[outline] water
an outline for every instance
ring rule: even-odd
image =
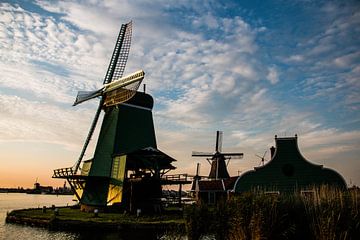
[[[58,206],[62,206],[71,205],[74,203],[72,201],[73,197],[68,195],[63,195],[59,196],[53,195],[44,195],[16,193],[0,193],[0,239],[3,240],[16,240],[22,239],[37,240],[49,239],[60,240],[67,240],[80,239],[81,237],[79,234],[75,233],[58,232],[52,231],[47,231],[46,229],[36,228],[12,224],[5,224],[6,213],[12,210],[16,209],[31,208],[35,208],[45,206],[49,207],[53,205]]]
[[[16,209],[33,208],[43,207],[44,206],[51,207],[52,205],[59,206],[73,205],[73,196],[65,195],[39,195],[16,193],[0,193],[0,240],[18,240],[22,239],[31,240],[75,240],[103,239],[110,240],[127,240],[150,239],[187,239],[183,235],[182,237],[170,235],[164,235],[160,236],[153,232],[136,231],[134,232],[113,232],[111,233],[105,232],[100,229],[94,229],[94,232],[82,232],[76,233],[55,231],[51,231],[44,229],[13,224],[5,224],[6,213]]]

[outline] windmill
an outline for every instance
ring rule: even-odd
[[[258,165],[260,166],[264,166],[265,162],[266,161],[267,161],[265,158],[265,156],[267,152],[268,151],[265,151],[262,157],[256,154],[254,155],[257,157],[260,159],[261,159]]]
[[[227,170],[227,166],[229,163],[230,159],[239,159],[243,157],[243,153],[223,153],[222,150],[222,142],[223,132],[217,130],[216,135],[215,153],[197,152],[193,151],[192,154],[193,157],[206,157],[206,159],[209,163],[211,165],[211,169],[208,178],[211,179],[225,179],[230,177],[230,176]],[[197,174],[198,176],[198,171]]]
[[[84,176],[88,175],[91,169],[91,160],[84,161],[84,164],[80,174],[78,172],[85,153],[95,130],[102,108],[109,113],[109,107],[127,101],[135,95],[136,91],[144,77],[144,71],[139,71],[124,78],[122,78],[130,49],[132,30],[132,21],[126,24],[122,24],[113,52],[110,63],[103,81],[103,87],[95,91],[79,91],[73,106],[96,97],[100,97],[99,103],[79,157],[73,167],[57,169],[54,170],[53,178],[65,178],[69,183],[79,201],[81,202],[81,197],[86,183],[88,179]]]
[[[102,109],[106,99],[110,99],[112,95],[113,96],[117,96],[120,101],[125,101],[133,97],[142,80],[125,85],[128,88],[117,88],[117,91],[109,91],[108,97],[104,95],[106,87],[110,85],[113,80],[118,80],[119,85],[126,83],[120,79],[124,72],[130,49],[132,32],[132,20],[130,22],[126,24],[122,24],[109,65],[109,66],[103,81],[103,88],[97,91],[92,92],[86,91],[79,91],[75,101],[73,105],[76,105],[87,100],[100,96],[104,96],[100,99],[98,107],[91,125],[88,134],[81,152],[77,162],[74,167],[74,173],[76,174],[79,168],[95,129]]]
[[[136,208],[140,208],[146,203],[150,208],[152,199],[159,199],[161,195],[160,177],[170,170],[176,168],[170,164],[176,160],[157,149],[156,139],[152,114],[153,98],[144,92],[136,91],[144,77],[144,72],[141,70],[127,76],[122,77],[130,49],[132,29],[132,21],[121,26],[112,57],[101,88],[94,91],[80,91],[75,99],[74,106],[91,99],[99,97],[100,101],[89,131],[79,157],[73,167],[57,169],[54,170],[53,178],[62,178],[68,181],[83,209],[87,211],[94,207],[102,207],[115,204],[122,204],[131,211]],[[92,137],[102,110],[104,115],[94,154],[91,159],[83,160],[87,148]]]

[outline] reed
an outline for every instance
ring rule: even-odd
[[[199,239],[203,236],[210,233],[211,231],[211,226],[213,223],[213,217],[214,215],[210,213],[210,209],[209,208],[206,204],[200,203],[198,205],[194,205],[188,206],[185,210],[185,224],[188,237],[189,240],[195,240]]]
[[[293,224],[288,221],[286,211],[280,211],[284,204],[280,196],[270,196],[263,193],[254,193],[248,193],[230,200],[233,209],[234,209],[231,220],[229,233],[224,239],[254,239],[258,240],[263,239],[287,239],[288,236],[293,233]]]
[[[223,240],[260,239],[340,239],[346,240],[356,239],[360,234],[359,193],[356,191],[344,191],[327,186],[321,186],[304,195],[297,193],[291,194],[269,195],[261,191],[244,193],[240,195],[233,196],[224,201],[219,201],[216,206],[208,206],[204,204],[194,205],[188,208],[186,212],[186,222],[189,239],[199,239],[205,236],[213,236],[217,239]]]
[[[309,224],[313,237],[320,240],[331,239],[341,239],[339,240],[353,239],[359,232],[360,218],[359,214],[358,201],[359,197],[357,192],[345,192],[335,188],[331,188],[328,186],[322,186],[314,190],[314,197],[310,198],[303,197],[302,199],[304,203]]]

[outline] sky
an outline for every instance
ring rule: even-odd
[[[71,107],[78,90],[96,90],[101,87],[121,24],[133,20],[133,38],[125,74],[141,69],[145,71],[146,90],[155,100],[153,114],[158,148],[177,160],[175,173],[195,174],[196,163],[201,163],[201,175],[208,175],[209,165],[205,159],[191,157],[192,151],[214,152],[216,131],[223,130],[223,152],[244,152],[244,158],[231,160],[227,168],[232,176],[241,174],[259,165],[261,161],[255,154],[270,158],[268,149],[275,144],[274,136],[291,137],[297,134],[300,151],[308,161],[339,171],[349,185],[360,184],[360,1],[283,0],[201,1],[182,0],[178,1],[103,1],[99,0],[79,1],[0,1],[0,187],[31,187],[36,180],[43,185],[61,186],[64,181],[51,178],[53,169],[73,166],[79,155],[97,107],[98,99]],[[84,158],[91,159],[96,141],[98,129]]]

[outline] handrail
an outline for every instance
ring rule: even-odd
[[[188,181],[188,174],[174,174],[172,175],[166,175],[162,177],[162,180],[171,181]]]
[[[54,173],[52,177],[54,178],[58,178],[71,176],[75,175],[75,172],[73,168],[71,167],[67,167],[69,168],[64,168],[56,169],[55,168]]]

